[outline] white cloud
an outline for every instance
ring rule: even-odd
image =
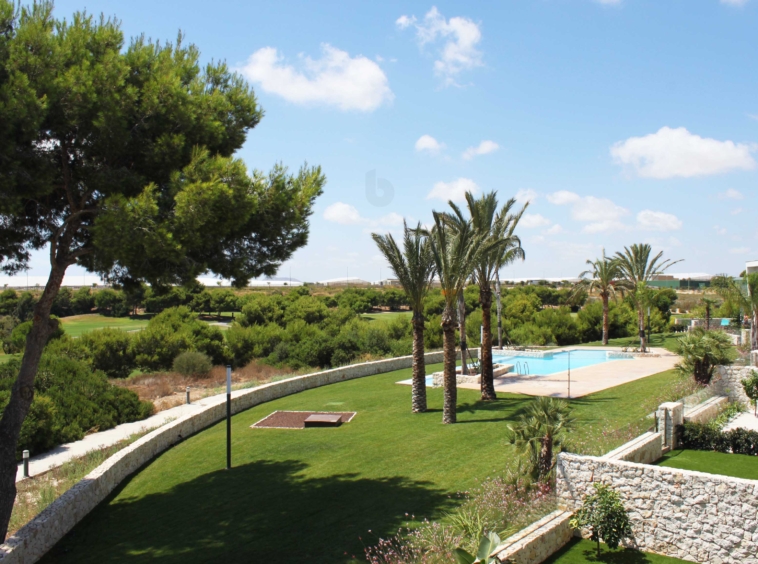
[[[431,154],[436,154],[445,147],[444,143],[438,142],[434,137],[425,134],[418,139],[415,144],[415,150],[419,152],[425,151]]]
[[[251,81],[259,84],[264,91],[278,95],[295,104],[319,104],[336,107],[342,110],[373,111],[395,98],[389,86],[387,77],[377,63],[361,55],[352,57],[346,52],[327,44],[322,44],[322,57],[317,60],[301,55],[301,70],[287,64],[275,47],[263,47],[251,55],[247,62],[240,70]]]
[[[397,227],[403,224],[403,216],[394,212],[385,215],[377,219],[371,219],[361,216],[358,210],[352,205],[341,202],[336,202],[325,209],[323,216],[325,220],[343,225],[363,225],[371,228],[382,227]]]
[[[730,212],[732,216],[733,215],[738,215],[742,213],[743,212],[743,208],[735,208]]]
[[[323,217],[328,221],[344,225],[352,225],[361,224],[365,222],[358,211],[354,206],[341,202],[336,202],[325,209]]]
[[[691,133],[685,127],[675,128],[663,127],[658,132],[641,137],[634,137],[618,142],[611,147],[610,152],[615,162],[620,165],[631,166],[640,177],[663,179],[677,177],[687,178],[722,173],[738,169],[751,170],[757,165],[751,154],[757,148],[755,144],[750,145],[701,137]]]
[[[499,145],[495,142],[490,140],[484,140],[476,147],[470,147],[465,150],[462,156],[464,160],[469,160],[479,155],[485,155],[494,152],[499,149]]]
[[[519,223],[519,226],[523,226],[525,228],[532,228],[543,227],[553,224],[550,220],[539,214],[527,214],[529,213],[523,215]]]
[[[744,200],[744,195],[737,190],[733,189],[728,189],[728,190],[718,195],[719,199],[726,200]]]
[[[728,231],[727,229],[719,226],[720,225],[715,225],[714,228],[717,234],[722,235],[726,235]]]
[[[448,20],[438,11],[436,7],[432,7],[424,17],[423,22],[418,22],[415,16],[402,16],[396,20],[396,25],[401,29],[405,29],[413,25],[416,29],[418,41],[422,46],[435,42],[440,39],[445,41],[434,63],[435,73],[443,78],[445,85],[455,84],[455,78],[460,72],[482,65],[482,54],[477,48],[481,38],[481,32],[478,25],[468,18],[460,17],[453,17]]]
[[[555,224],[544,232],[547,235],[554,235],[559,234],[564,232],[564,231],[560,224]]]
[[[683,222],[675,215],[663,212],[650,210],[643,210],[637,214],[637,224],[640,229],[651,231],[673,231],[681,229]]]
[[[750,253],[751,249],[748,247],[739,247],[737,248],[728,249],[730,254],[741,255],[746,255]]]
[[[557,205],[563,205],[580,201],[581,197],[575,193],[565,190],[561,190],[547,195],[547,198],[550,203]]]
[[[516,201],[523,204],[530,202],[532,202],[538,198],[538,195],[536,191],[532,189],[519,189],[515,196]]]
[[[743,6],[747,4],[748,0],[720,0],[720,3],[733,6]]]
[[[463,201],[465,198],[465,192],[470,191],[476,194],[480,189],[473,180],[466,178],[459,178],[448,183],[442,182],[437,182],[427,196],[426,199],[439,199],[445,201],[451,200],[454,201]]]

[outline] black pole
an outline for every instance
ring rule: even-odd
[[[230,470],[232,466],[231,459],[231,366],[227,366],[227,403],[226,401],[227,413],[227,463],[226,468]]]
[[[568,354],[568,395],[567,393],[568,399],[571,399],[570,390],[571,379],[570,381],[571,374],[570,355],[571,351],[569,349]]]

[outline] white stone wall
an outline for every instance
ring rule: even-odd
[[[716,396],[705,401],[684,414],[684,421],[695,423],[706,423],[719,415],[729,404],[729,398],[725,396]]]
[[[169,423],[153,431],[114,455],[80,481],[13,536],[0,546],[0,563],[5,564],[32,564],[37,561],[123,481],[147,462],[180,441],[224,419],[226,415],[226,403],[210,406]],[[412,356],[396,358],[347,366],[312,374],[299,376],[249,389],[235,391],[232,395],[232,410],[235,414],[260,404],[303,391],[330,384],[412,367]],[[430,364],[442,362],[443,352],[426,353],[425,360]]]
[[[663,442],[663,437],[661,433],[647,432],[627,443],[603,456],[603,458],[613,460],[619,460],[644,464],[649,464],[659,460],[662,456]]]
[[[614,460],[561,453],[558,458],[556,488],[559,498],[569,511],[578,509],[586,495],[593,492],[592,484],[598,482],[611,485],[620,493],[631,518],[637,547],[642,550],[705,564],[758,564],[758,481],[748,480]]]
[[[516,564],[540,564],[568,543],[575,534],[569,523],[573,513],[559,510],[554,512],[505,540],[493,553],[501,563]]]
[[[718,394],[726,396],[733,402],[739,402],[748,408],[751,406],[749,398],[745,395],[741,380],[749,378],[752,371],[758,369],[753,366],[744,367],[738,366],[720,366],[716,368],[711,385]]]

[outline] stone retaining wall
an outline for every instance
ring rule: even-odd
[[[741,380],[748,378],[753,370],[758,370],[753,366],[744,367],[738,366],[719,366],[716,370],[711,384],[712,388],[720,395],[727,396],[731,402],[741,402],[745,407],[749,408],[751,404],[749,399],[744,392]]]
[[[719,415],[729,404],[729,398],[725,396],[717,396],[707,400],[685,413],[683,418],[685,422],[700,423],[706,423]]]
[[[662,457],[663,441],[663,437],[661,433],[647,432],[627,443],[603,456],[604,459],[619,460],[644,464],[649,464],[658,460]]]
[[[169,423],[151,432],[112,456],[60,497],[35,518],[0,546],[0,563],[5,564],[32,564],[37,561],[123,481],[147,462],[180,441],[224,419],[226,415],[226,403],[210,406]],[[260,404],[303,391],[334,383],[412,367],[412,356],[396,358],[352,365],[279,381],[254,388],[235,391],[232,395],[232,413],[238,413]],[[430,364],[442,362],[443,352],[426,353],[425,360]]]
[[[578,509],[586,495],[593,492],[592,484],[597,482],[611,485],[620,493],[631,518],[637,547],[642,550],[696,562],[714,564],[758,564],[758,481],[754,481],[663,467],[644,465],[629,462],[561,453],[558,457],[556,484],[557,496],[569,511]]]
[[[569,523],[573,513],[559,510],[554,512],[505,540],[493,553],[501,563],[516,564],[540,564],[568,543],[575,534]]]

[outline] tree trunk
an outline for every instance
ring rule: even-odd
[[[412,392],[412,411],[415,413],[421,413],[427,411],[426,382],[424,350],[424,320],[421,313],[414,311],[412,322],[413,328],[413,360],[412,369],[413,373]]]
[[[443,420],[443,424],[451,424],[456,422],[457,388],[455,334],[454,312],[451,305],[446,305],[442,315],[443,342],[444,358],[444,387]]]
[[[639,326],[640,348],[640,352],[646,352],[646,335],[645,330],[644,307],[640,303],[638,314]]]
[[[50,321],[50,313],[53,301],[59,290],[67,267],[54,264],[47,283],[38,303],[35,307],[32,327],[28,335],[19,373],[11,391],[10,399],[0,420],[0,541],[5,539],[16,493],[15,480],[17,471],[16,452],[22,424],[30,408],[34,394],[34,383],[43,350],[50,336],[57,327],[57,321]]]
[[[603,309],[603,336],[602,338],[604,346],[607,346],[609,342],[609,299],[608,295],[602,295]]]
[[[758,350],[758,309],[754,308],[752,312],[751,333],[751,351],[755,351]]]
[[[465,303],[462,291],[458,295],[458,312],[459,330],[461,354],[461,375],[468,375],[467,362],[467,357],[466,359],[467,351],[466,333],[465,322]]]
[[[541,450],[539,460],[539,470],[540,478],[543,479],[548,476],[552,468],[552,449],[553,445],[551,436],[545,436],[542,440]]]
[[[710,330],[710,317],[711,319],[710,305],[706,304],[706,308],[705,315],[706,319],[705,320],[706,331]]]
[[[499,275],[496,278],[496,292],[497,314],[498,345],[501,350],[503,346],[502,337],[502,313],[501,290],[501,285]]]
[[[480,287],[480,301],[482,308],[482,341],[480,350],[481,396],[482,400],[489,401],[497,399],[496,392],[494,388],[494,382],[492,350],[491,312],[492,302],[492,291],[488,284],[482,284]]]

